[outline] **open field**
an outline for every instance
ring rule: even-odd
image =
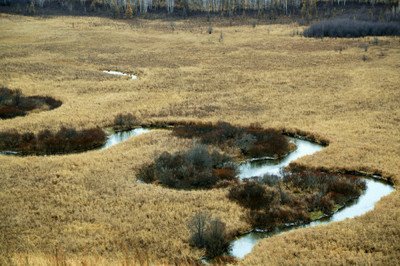
[[[11,129],[38,132],[43,129],[57,130],[62,126],[73,126],[79,129],[111,126],[117,113],[131,112],[145,122],[182,120],[215,121],[221,120],[245,126],[256,121],[265,127],[306,132],[329,141],[330,145],[320,153],[302,158],[298,163],[311,167],[379,172],[398,186],[400,181],[400,39],[395,37],[351,39],[307,39],[294,34],[304,29],[296,25],[252,25],[233,26],[219,21],[212,24],[213,34],[207,34],[209,24],[201,19],[175,21],[142,20],[120,21],[101,18],[79,17],[35,18],[0,14],[0,85],[19,90],[26,95],[46,95],[62,101],[62,106],[51,111],[34,113],[8,120],[0,120],[0,131]],[[251,226],[242,220],[245,209],[227,199],[227,189],[216,189],[205,191],[178,191],[154,185],[136,182],[136,173],[143,164],[151,162],[163,151],[177,152],[191,145],[191,141],[177,138],[167,131],[156,130],[108,149],[71,155],[39,157],[0,157],[0,264],[14,261],[46,264],[69,259],[72,264],[142,263],[146,260],[169,263],[200,258],[201,252],[189,247],[187,221],[198,210],[208,210],[226,223],[231,234],[248,230]],[[397,190],[377,204],[375,210],[361,217],[322,227],[300,230],[263,240],[242,263],[246,265],[275,264],[366,263],[397,264],[400,260],[400,194]],[[104,74],[102,70],[115,70],[138,75],[138,80]]]

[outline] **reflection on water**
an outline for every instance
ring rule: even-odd
[[[132,80],[136,80],[138,77],[136,75],[130,74],[125,73],[117,71],[108,71],[104,70],[103,72],[111,75],[124,76],[130,76]]]
[[[310,155],[323,149],[323,146],[307,141],[294,138],[290,138],[291,141],[296,144],[297,149],[281,160],[259,160],[251,161],[241,164],[239,168],[240,172],[239,177],[242,178],[249,178],[255,176],[262,176],[265,174],[269,174],[280,175],[280,171],[285,167],[289,165],[293,161],[303,156]]]
[[[132,137],[140,135],[146,133],[150,131],[150,129],[141,128],[137,128],[132,130],[120,132],[116,132],[108,136],[106,142],[100,149],[106,149],[117,144],[122,142]],[[20,155],[20,153],[13,151],[0,151],[0,155]]]
[[[241,259],[250,252],[260,239],[265,238],[298,228],[311,227],[330,223],[340,221],[362,215],[373,209],[375,204],[383,197],[391,193],[395,189],[391,186],[378,180],[365,178],[366,185],[366,189],[360,197],[350,204],[340,210],[331,216],[305,225],[300,225],[288,227],[270,232],[258,232],[254,231],[239,237],[231,242],[232,249],[229,253],[233,256]],[[240,178],[246,178],[254,176],[261,176],[265,174],[272,174],[279,175],[281,170],[292,161],[303,156],[312,154],[322,149],[324,147],[304,140],[292,139],[297,146],[297,150],[293,152],[281,161],[264,160],[262,163],[256,161],[244,163],[240,167]]]
[[[119,132],[114,133],[109,136],[106,142],[102,147],[101,149],[106,149],[117,144],[122,142],[132,137],[140,135],[146,133],[150,131],[149,129],[141,128],[137,128],[132,130]]]

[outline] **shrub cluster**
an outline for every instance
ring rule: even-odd
[[[201,212],[195,214],[189,222],[188,227],[191,233],[189,241],[190,244],[198,248],[205,248],[207,258],[213,258],[219,256],[228,251],[229,247],[229,242],[226,233],[226,225],[219,218],[213,219],[206,213]]]
[[[272,187],[260,183],[254,180],[247,180],[230,188],[228,197],[248,209],[247,216],[248,221],[255,227],[270,229],[283,225],[286,223],[295,223],[306,222],[310,219],[305,202],[301,200],[301,198],[286,190],[284,190],[279,187]]]
[[[347,176],[324,173],[316,171],[308,171],[304,170],[297,172],[286,172],[281,180],[278,180],[276,176],[269,175],[247,179],[231,187],[229,191],[228,197],[248,209],[247,216],[250,223],[254,226],[269,229],[281,226],[288,223],[301,223],[309,221],[311,212],[316,212],[321,211],[326,214],[330,214],[334,209],[335,205],[342,205],[361,194],[361,191],[365,189],[365,182],[357,176]]]
[[[343,204],[349,200],[358,197],[366,187],[365,183],[361,178],[357,176],[333,174],[307,170],[295,172],[285,174],[282,181],[286,184],[300,189],[304,191],[312,191],[316,192],[308,198],[311,198],[310,202],[315,202],[316,204],[310,204],[310,209],[312,210],[319,209],[329,213],[331,211],[326,207],[336,204]],[[326,205],[322,205],[325,201]]]
[[[31,111],[35,109],[42,108],[54,109],[61,106],[62,102],[47,96],[23,96],[20,90],[11,90],[5,87],[0,87],[0,119],[6,119],[13,118],[17,116],[26,116],[27,112]]]
[[[303,33],[305,37],[346,37],[350,38],[353,37],[376,36],[400,36],[400,24],[395,22],[379,22],[365,21],[344,18],[340,19],[325,20],[318,22],[312,25],[308,28]]]
[[[114,119],[114,130],[119,131],[123,131],[133,129],[134,127],[139,125],[139,121],[138,121],[137,117],[130,113],[126,113],[128,114],[118,114]]]
[[[264,129],[258,125],[251,125],[248,127],[238,127],[225,122],[219,122],[215,124],[209,123],[189,123],[177,126],[174,129],[174,134],[179,137],[188,138],[198,138],[205,144],[217,145],[221,147],[230,147],[234,146],[239,148],[244,155],[250,157],[261,157],[265,156],[278,157],[282,157],[289,152],[289,145],[288,141],[279,131],[272,129]]]
[[[21,134],[15,131],[4,132],[0,132],[0,150],[15,151],[23,155],[34,154],[38,155],[49,154],[61,154],[88,150],[102,146],[106,140],[106,135],[102,129],[98,128],[87,129],[79,131],[73,128],[62,127],[58,132],[54,133],[48,130],[42,130],[36,135],[30,132],[23,133]]]
[[[165,186],[178,189],[212,188],[222,181],[230,181],[235,179],[237,172],[236,167],[231,158],[215,151],[211,152],[203,145],[198,145],[184,152],[180,152],[173,154],[165,152],[158,157],[155,162],[142,167],[138,174],[138,178],[147,183],[158,182]]]

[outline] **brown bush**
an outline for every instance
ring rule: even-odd
[[[231,158],[215,152],[209,152],[207,147],[203,145],[198,145],[184,152],[180,152],[173,154],[165,152],[158,157],[152,164],[143,166],[139,171],[138,178],[147,183],[158,182],[168,187],[180,189],[213,188],[218,182],[225,180],[231,180],[236,177],[237,171],[232,162]]]
[[[106,135],[102,129],[98,128],[89,129],[78,131],[73,128],[62,127],[58,132],[54,133],[48,130],[42,130],[36,135],[30,132],[26,132],[21,134],[15,131],[9,132],[0,132],[0,150],[17,151],[23,155],[34,154],[38,155],[49,154],[59,154],[84,151],[99,147],[105,143]]]
[[[227,238],[226,231],[226,224],[217,218],[212,220],[211,220],[209,225],[205,233],[205,239],[206,257],[213,258],[219,256],[228,251],[230,244]]]
[[[252,209],[248,210],[247,215],[247,220],[253,227],[257,228],[261,228],[271,230],[274,228],[283,226],[287,224],[297,224],[306,222],[310,221],[310,216],[307,210],[304,205],[297,206],[293,206],[277,203],[261,209]]]
[[[360,195],[361,191],[365,188],[365,182],[356,176],[344,176],[342,175],[309,170],[302,168],[292,169],[291,172],[285,172],[282,178],[274,176],[254,177],[234,185],[230,188],[228,197],[248,209],[247,216],[247,220],[255,227],[270,229],[290,223],[301,223],[310,221],[310,213],[316,211],[321,211],[327,214],[332,213],[336,204],[342,205],[354,198]]]
[[[22,116],[26,115],[26,112],[17,108],[18,107],[10,106],[0,106],[0,119],[6,119],[13,118],[17,116]]]
[[[231,158],[218,153],[219,152],[209,152],[206,146],[202,145],[198,145],[184,152],[180,152],[173,154],[165,152],[158,157],[153,164],[143,166],[139,171],[138,176],[139,179],[147,183],[158,182],[168,187],[180,189],[212,188],[219,182],[225,180],[231,180],[236,177],[237,171],[233,163]]]
[[[264,129],[259,126],[254,124],[247,127],[238,127],[225,122],[219,122],[215,124],[209,123],[188,123],[177,125],[174,129],[174,134],[179,137],[188,138],[199,138],[203,143],[217,145],[221,147],[230,146],[228,147],[235,146],[239,148],[243,155],[250,157],[257,157],[270,156],[281,157],[289,152],[289,144],[285,136],[284,136],[278,131],[271,129]]]
[[[138,121],[137,117],[130,113],[126,113],[128,114],[118,114],[114,119],[114,130],[120,131],[133,129],[134,127],[139,125],[139,121]]]
[[[251,209],[255,209],[268,208],[273,205],[279,203],[279,195],[278,191],[274,188],[270,188],[261,184],[257,182],[251,181],[245,181],[234,186],[230,188],[228,196],[231,200],[233,200],[237,202],[241,205],[247,208]]]
[[[62,102],[47,96],[23,96],[20,90],[11,90],[5,87],[0,87],[0,119],[6,119],[13,118],[19,116],[25,116],[28,112],[45,106],[49,109],[54,109],[61,106]]]
[[[223,167],[225,168],[221,168],[213,169],[213,174],[221,180],[232,180],[236,178],[237,173],[236,169],[227,167]]]
[[[330,213],[334,207],[335,204],[344,204],[354,198],[359,196],[366,187],[365,182],[358,176],[345,175],[321,172],[302,169],[301,170],[297,169],[296,171],[289,174],[285,174],[283,178],[283,182],[289,185],[296,187],[305,191],[313,191],[314,193],[306,197],[307,204],[310,211],[319,210],[323,211],[325,213]]]
[[[189,241],[190,244],[198,248],[206,248],[206,256],[209,258],[213,258],[221,255],[226,252],[229,248],[229,243],[226,232],[226,225],[219,218],[211,219],[210,215],[204,212],[198,212],[189,220],[188,227],[191,233]]]

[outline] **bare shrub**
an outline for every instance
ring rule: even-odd
[[[254,177],[234,185],[229,190],[228,197],[239,204],[248,209],[246,217],[248,222],[255,227],[271,229],[288,224],[309,222],[311,212],[321,211],[329,215],[334,209],[335,205],[342,205],[360,195],[361,191],[365,188],[365,182],[357,176],[346,176],[303,169],[298,169],[292,168],[290,172],[284,172],[282,177],[266,175],[262,177]]]
[[[204,212],[198,212],[191,218],[188,224],[188,227],[191,233],[190,240],[189,238],[189,243],[193,246],[200,248],[203,248],[205,245],[205,235],[207,224],[208,223],[210,218],[208,214]]]
[[[251,181],[246,181],[230,188],[228,196],[231,199],[237,202],[241,205],[247,208],[252,209],[256,209],[267,208],[272,205],[277,203],[279,200],[279,195],[276,189],[266,187],[257,182]]]
[[[79,131],[73,128],[62,127],[59,131],[54,133],[48,130],[42,130],[36,135],[30,132],[21,133],[21,134],[14,131],[10,132],[0,132],[0,150],[10,150],[18,152],[23,155],[34,154],[40,155],[45,154],[60,154],[83,151],[99,147],[105,143],[106,135],[102,129],[98,128],[87,129]]]
[[[226,225],[218,218],[212,219],[208,213],[202,212],[198,212],[191,218],[188,224],[189,231],[191,232],[189,243],[193,246],[200,248],[205,248],[206,252],[206,256],[209,258],[214,258],[221,255],[226,252],[229,248],[229,242],[227,238],[226,229]]]
[[[259,183],[267,184],[269,186],[275,186],[281,181],[281,177],[277,175],[273,175],[267,174],[263,176],[262,177],[257,179]]]
[[[249,134],[245,133],[247,134],[244,134],[239,138],[236,140],[236,145],[240,148],[243,153],[248,153],[251,148],[255,143],[257,140],[257,138],[253,135]]]
[[[134,127],[139,125],[139,121],[138,121],[137,117],[130,113],[126,113],[128,114],[118,114],[114,119],[114,130],[120,131],[133,129]]]
[[[24,116],[30,111],[40,108],[44,107],[47,109],[54,109],[61,106],[62,102],[47,96],[24,96],[20,90],[11,90],[5,87],[0,87],[0,119],[6,119],[13,118],[19,116]]]
[[[221,255],[229,249],[229,243],[226,234],[226,225],[220,219],[216,218],[216,219],[211,220],[209,225],[205,233],[205,240],[206,256],[212,258],[216,257]]]
[[[199,138],[203,143],[217,145],[222,148],[235,146],[239,147],[243,155],[250,157],[261,157],[266,156],[281,157],[287,154],[289,150],[289,144],[285,136],[276,130],[270,129],[264,129],[258,125],[251,125],[248,127],[242,127],[234,126],[228,123],[221,121],[215,124],[209,123],[188,123],[179,125],[174,128],[174,134],[179,137],[188,138]]]
[[[139,170],[138,178],[147,183],[158,182],[168,187],[180,189],[212,188],[219,182],[225,180],[231,180],[235,178],[237,173],[236,166],[232,163],[232,159],[217,152],[210,152],[205,145],[198,145],[184,152],[180,152],[173,154],[166,152],[162,153],[152,164],[144,166]]]

